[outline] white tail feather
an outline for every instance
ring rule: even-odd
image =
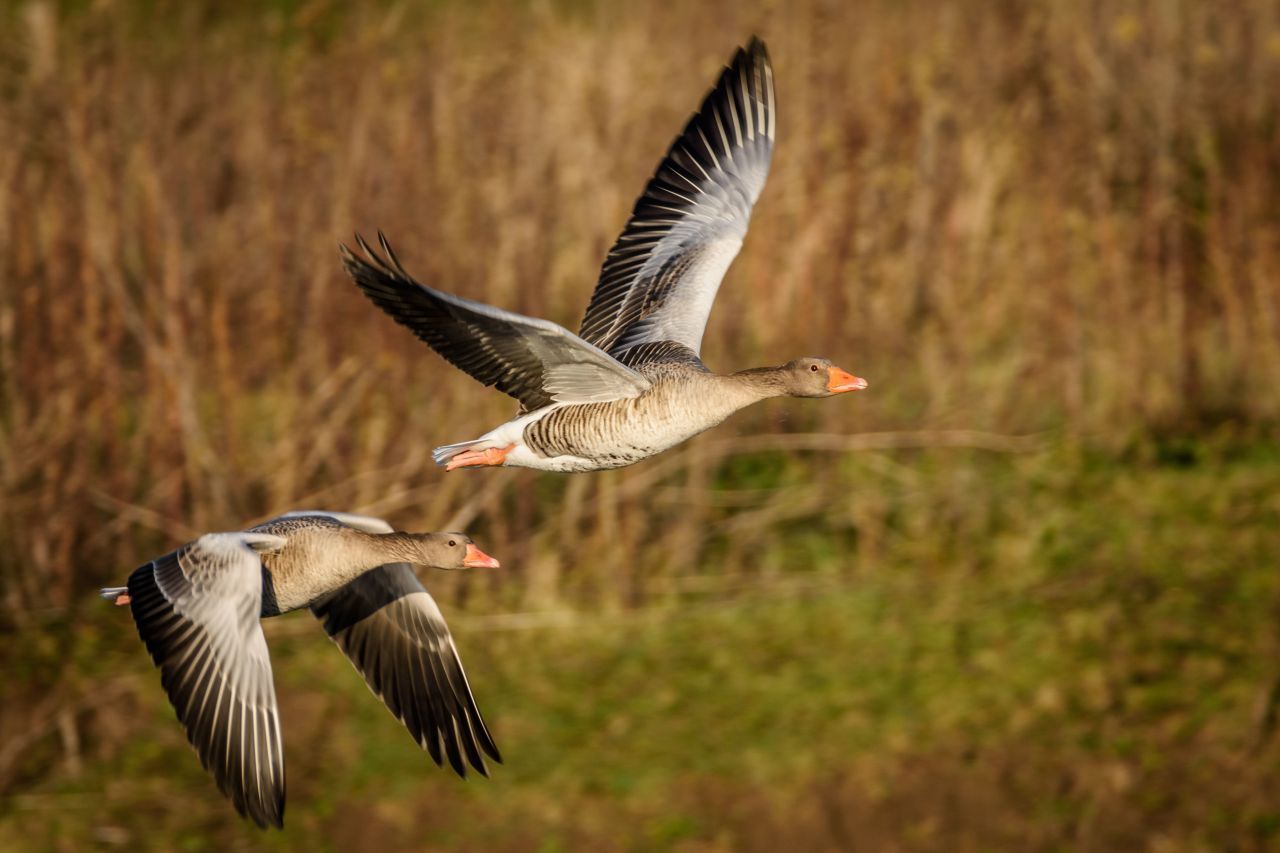
[[[492,442],[484,438],[453,444],[445,445],[435,448],[432,452],[433,461],[438,465],[443,467],[455,456],[464,451],[482,444],[492,447]]]
[[[128,587],[110,587],[100,589],[99,594],[104,600],[115,602],[119,596],[128,592]]]

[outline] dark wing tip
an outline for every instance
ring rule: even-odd
[[[386,259],[389,261],[393,271],[408,280],[410,277],[392,247],[382,230],[380,228],[377,233],[380,246]]]
[[[376,250],[358,231],[354,235],[354,240],[363,257],[355,253],[345,244],[339,242],[339,254],[348,273],[359,282],[358,275],[365,268],[373,268],[376,272],[406,281],[416,283],[404,267],[383,231],[379,229],[376,234],[380,251]]]
[[[339,252],[345,271],[366,296],[399,323],[408,327],[421,337],[420,330],[414,321],[415,312],[410,305],[424,288],[408,274],[395,255],[384,235],[379,230],[378,235],[382,251],[375,250],[358,232],[353,236],[359,252],[354,251],[345,244],[340,244]]]
[[[478,709],[447,627],[421,608],[421,600],[407,596],[418,593],[430,600],[412,568],[404,564],[388,564],[366,575],[312,608],[330,637],[347,656],[371,688],[437,766],[446,767],[465,780],[470,768],[488,778],[484,753],[502,761]]]
[[[242,804],[238,801],[233,801],[239,813],[250,820],[260,828],[265,830],[272,828],[283,830],[285,802],[283,790],[278,793],[274,802],[267,800],[251,803]]]
[[[357,231],[354,235],[354,241],[361,254],[358,254],[345,244],[339,243],[339,253],[345,269],[352,278],[361,284],[361,275],[371,271],[375,273],[409,281],[413,281],[396,257],[383,233],[379,229],[378,237],[382,252],[378,252]]]
[[[727,67],[731,72],[764,70],[771,69],[771,62],[765,42],[753,34],[745,47],[738,47]]]
[[[275,792],[275,796],[269,799],[265,797],[258,801],[259,812],[254,814],[254,820],[263,828],[273,827],[282,830],[284,825],[285,793],[282,777],[280,789]]]

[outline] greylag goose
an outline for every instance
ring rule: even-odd
[[[865,388],[867,383],[821,358],[801,358],[780,366],[721,375],[710,372],[698,355],[706,322],[722,278],[741,246],[753,205],[765,182],[773,149],[775,118],[772,72],[764,43],[754,38],[732,61],[658,166],[606,260],[577,336],[558,325],[450,295],[417,282],[406,271],[380,232],[380,253],[356,235],[363,257],[341,246],[344,267],[366,296],[455,366],[520,401],[518,416],[475,440],[436,448],[433,459],[448,469],[501,464],[555,471],[586,471],[622,467],[661,452],[725,420],[731,414],[759,400],[776,396],[822,397]]]
[[[414,574],[413,566],[453,569],[499,566],[462,533],[397,533],[383,520],[348,513],[292,512],[241,532],[209,533],[133,571],[126,587],[102,589],[102,597],[130,607],[138,630],[161,675],[161,682],[202,763],[239,812],[261,826],[283,826],[285,783],[281,731],[269,656],[259,619],[308,607],[382,701],[441,767],[445,756],[459,776],[467,775],[463,755],[479,773],[488,776],[481,750],[500,763],[500,754],[480,714],[441,610]]]

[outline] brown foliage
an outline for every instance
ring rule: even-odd
[[[341,274],[334,246],[353,231],[384,228],[419,278],[466,295],[575,326],[600,261],[649,170],[733,47],[754,30],[767,38],[776,62],[780,109],[778,156],[743,254],[730,274],[708,332],[707,360],[722,369],[822,353],[872,379],[859,400],[768,408],[748,415],[752,431],[950,427],[1014,432],[1050,428],[1111,435],[1225,418],[1256,422],[1276,417],[1280,384],[1280,52],[1275,5],[1244,0],[1225,10],[1209,4],[785,4],[616,5],[347,10],[313,3],[292,14],[186,3],[153,21],[129,7],[60,15],[46,2],[6,14],[0,168],[0,582],[9,611],[69,601],[176,539],[310,504],[385,513],[408,527],[485,517],[491,535],[529,564],[531,590],[553,589],[559,568],[524,543],[537,531],[576,532],[601,559],[661,528],[676,541],[698,542],[698,512],[673,520],[616,499],[644,469],[548,486],[556,500],[533,501],[527,477],[441,476],[427,457],[432,445],[471,437],[507,415],[509,404],[448,367],[363,301]],[[681,452],[690,490],[705,482],[709,463],[698,442]]]

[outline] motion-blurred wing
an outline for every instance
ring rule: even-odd
[[[257,551],[274,550],[285,544],[280,537],[248,533],[209,534],[132,572],[128,582],[132,613],[140,635],[162,675],[162,684],[206,770],[212,774],[222,792],[231,799],[238,811],[262,826],[282,826],[285,798],[283,745],[267,647],[260,625],[262,566]]]
[[[255,527],[265,527],[287,519],[318,517],[328,518],[350,527],[369,533],[380,534],[394,532],[394,528],[382,518],[344,512],[321,510],[294,510],[282,514],[259,524]]]
[[[771,159],[775,126],[774,94],[771,65],[764,44],[754,37],[746,49],[741,49],[668,152],[636,204],[629,222],[607,257],[579,333],[582,338],[629,364],[639,363],[623,354],[638,344],[666,341],[682,344],[697,355],[713,301],[726,270],[740,249],[754,204],[765,183]]]
[[[455,646],[441,612],[407,563],[384,565],[351,582],[312,607],[327,632],[365,678],[367,684],[441,767],[445,756],[459,776],[467,775],[463,755],[480,774],[488,776],[481,750],[500,763],[502,758],[485,724],[473,696]]]
[[[518,400],[526,412],[555,403],[583,403],[637,397],[651,385],[647,379],[557,324],[513,313],[444,293],[418,283],[404,271],[384,237],[380,235],[381,255],[357,235],[357,242],[368,259],[358,256],[343,245],[341,252],[345,268],[364,293],[395,320],[411,330],[448,361],[485,385],[493,386]]]

